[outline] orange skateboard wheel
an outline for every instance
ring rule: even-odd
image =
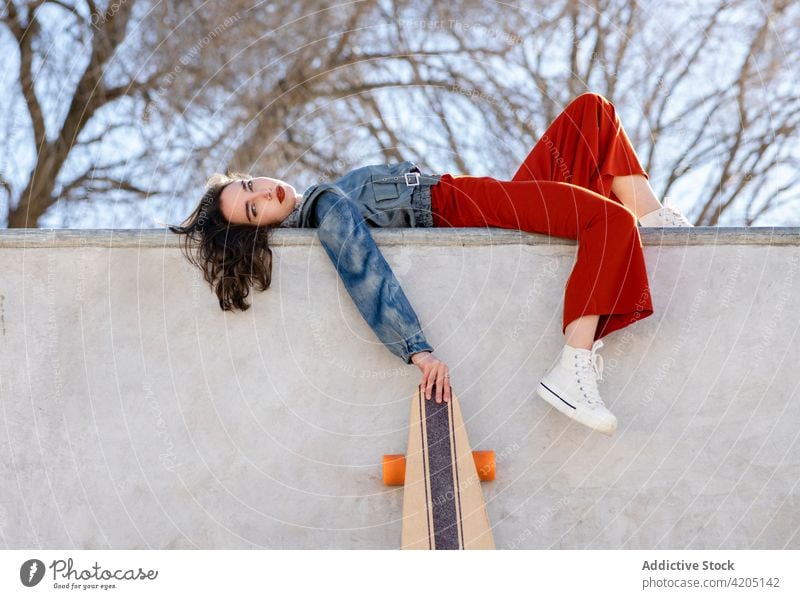
[[[383,480],[385,485],[390,486],[396,486],[404,484],[406,465],[405,455],[401,454],[389,454],[383,456],[382,463]]]
[[[495,479],[496,475],[496,467],[495,452],[492,450],[482,450],[478,451],[473,451],[473,457],[480,481],[490,481]]]

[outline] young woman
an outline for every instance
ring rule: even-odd
[[[217,174],[209,181],[204,198],[182,227],[169,226],[173,232],[186,235],[184,249],[188,259],[204,270],[206,281],[215,286],[222,310],[247,309],[246,299],[251,284],[263,292],[270,284],[271,258],[267,235],[276,226],[318,227],[318,236],[360,312],[388,349],[423,372],[421,386],[429,399],[435,382],[437,402],[450,400],[449,367],[435,356],[403,291],[369,233],[368,226],[501,227],[578,240],[577,260],[566,284],[562,326],[564,348],[537,386],[537,394],[565,415],[606,434],[613,435],[618,422],[600,398],[597,381],[602,379],[601,337],[654,313],[636,218],[641,226],[692,226],[676,207],[659,203],[612,103],[597,93],[584,93],[570,102],[542,136],[510,181],[467,175],[420,175],[413,163],[368,166],[351,171],[334,183],[311,186],[301,198],[292,186],[281,180],[235,173]],[[196,255],[191,257],[189,240],[198,242]]]

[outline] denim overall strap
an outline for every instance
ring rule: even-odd
[[[389,176],[374,178],[372,182],[381,183],[405,183],[407,186],[412,187],[419,186],[420,184],[429,186],[438,183],[442,175],[424,175],[417,172],[410,172],[402,175],[393,176]]]

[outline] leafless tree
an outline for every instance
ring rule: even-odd
[[[317,1],[231,2],[122,0],[100,6],[93,1],[37,0],[8,2],[0,18],[13,39],[19,61],[16,86],[4,85],[9,106],[18,97],[28,119],[15,119],[16,109],[0,115],[0,127],[15,129],[0,147],[0,183],[9,198],[8,226],[35,226],[56,202],[102,205],[114,197],[162,200],[162,211],[178,205],[184,211],[193,204],[208,173],[228,167],[282,177],[298,185],[328,179],[369,161],[416,160],[433,172],[459,172],[508,178],[564,105],[584,91],[596,91],[614,102],[659,195],[679,193],[695,224],[757,224],[783,208],[784,219],[798,193],[798,96],[794,69],[800,50],[800,5],[784,0],[740,0],[697,3],[614,0],[535,0],[516,8],[504,3],[465,0],[449,3],[368,0],[340,5]]]

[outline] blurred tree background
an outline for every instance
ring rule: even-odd
[[[228,167],[287,180],[299,190],[368,163],[413,160],[425,170],[509,178],[548,125],[571,99],[588,90],[612,100],[660,198],[668,194],[696,225],[800,225],[799,120],[800,3],[787,0],[680,1],[576,0],[529,0],[517,6],[489,1],[424,2],[367,0],[344,3],[275,0],[270,3],[136,0],[18,0],[6,2],[0,17],[0,133],[0,221],[9,227],[155,227],[157,222],[179,223],[197,203],[208,175]]]

